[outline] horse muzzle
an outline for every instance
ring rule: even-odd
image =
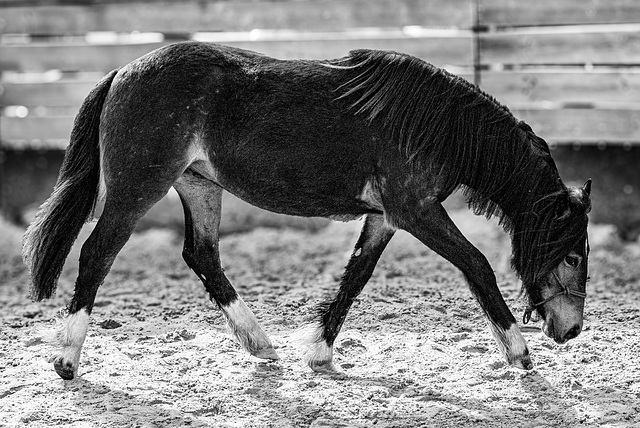
[[[557,344],[563,344],[579,335],[582,330],[582,322],[571,323],[559,322],[555,322],[551,319],[543,322],[542,330],[546,336],[551,337]]]

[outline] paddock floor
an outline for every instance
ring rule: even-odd
[[[27,297],[27,274],[18,254],[22,229],[0,222],[0,427],[286,427],[640,427],[640,242],[621,243],[609,225],[590,226],[592,254],[584,332],[566,345],[558,345],[541,333],[539,322],[523,327],[536,369],[526,372],[506,366],[461,275],[452,266],[405,233],[398,233],[387,248],[369,284],[352,308],[335,348],[339,375],[316,375],[300,363],[299,347],[292,338],[297,329],[313,319],[315,305],[337,291],[337,282],[358,234],[360,222],[333,223],[316,231],[260,228],[223,237],[221,247],[225,271],[271,337],[282,360],[267,364],[245,354],[230,335],[220,314],[207,299],[202,286],[181,259],[181,238],[171,230],[152,229],[133,235],[100,290],[81,361],[79,379],[61,381],[47,361],[50,352],[37,331],[49,325],[71,296],[80,247],[77,243],[66,266],[55,298],[35,305]],[[509,239],[494,222],[476,217],[464,210],[451,213],[460,228],[490,258],[506,301],[519,320],[524,309],[516,277],[509,268]],[[88,237],[92,224],[81,233],[80,242]]]

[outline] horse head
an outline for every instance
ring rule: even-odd
[[[588,280],[588,261],[589,247],[586,229],[587,225],[586,216],[591,209],[590,198],[591,180],[587,180],[584,186],[568,188],[558,198],[555,204],[555,230],[559,231],[551,241],[562,254],[553,258],[556,262],[547,273],[543,274],[528,291],[531,306],[525,312],[524,323],[528,322],[532,312],[536,311],[543,321],[543,332],[557,343],[564,343],[578,336],[582,330],[584,305],[586,294],[586,284]]]

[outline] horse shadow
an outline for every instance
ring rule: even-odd
[[[540,374],[534,371],[521,376],[522,397],[515,397],[516,405],[495,406],[491,399],[467,398],[457,394],[443,393],[439,385],[428,382],[415,382],[408,386],[391,375],[369,376],[357,376],[346,374],[331,377],[337,382],[349,382],[362,391],[374,387],[382,387],[388,390],[390,399],[397,398],[409,393],[410,399],[421,404],[410,406],[416,410],[411,413],[397,414],[387,421],[402,426],[440,427],[444,421],[458,421],[461,425],[489,424],[493,426],[511,426],[517,421],[525,423],[540,417],[544,419],[576,421],[578,416],[570,403],[566,402],[561,393],[557,390]],[[384,422],[385,417],[377,418]],[[413,389],[414,395],[410,397]]]
[[[522,396],[518,398],[517,410],[511,406],[498,407],[489,400],[463,397],[457,394],[443,393],[439,386],[426,381],[417,381],[408,385],[392,375],[358,376],[343,372],[329,375],[292,373],[289,366],[276,363],[259,362],[246,372],[249,379],[245,391],[229,390],[226,399],[233,400],[239,394],[246,394],[245,399],[258,402],[261,408],[270,410],[268,419],[263,418],[251,427],[307,426],[315,420],[327,420],[347,422],[353,418],[362,420],[362,416],[348,415],[340,409],[327,407],[318,401],[312,402],[304,398],[304,394],[283,393],[282,387],[294,374],[297,382],[304,388],[311,384],[318,388],[348,387],[354,391],[370,391],[378,387],[387,391],[389,400],[406,395],[409,390],[420,391],[409,398],[417,404],[415,412],[393,415],[393,421],[400,426],[437,426],[442,419],[463,420],[469,423],[481,423],[510,424],[519,419],[523,422],[530,422],[534,419],[573,422],[585,416],[578,414],[574,408],[576,403],[560,389],[555,387],[540,373],[535,370],[521,375],[519,381]],[[211,418],[202,420],[200,416],[225,415],[224,404],[217,408],[199,409],[191,412],[170,407],[176,403],[158,396],[150,400],[80,377],[64,384],[64,389],[72,394],[77,408],[97,426],[110,425],[121,423],[126,426],[153,427],[172,426],[208,427],[216,425]],[[601,410],[603,415],[610,403],[626,403],[629,408],[638,407],[639,399],[630,404],[628,398],[621,391],[606,393],[583,387],[582,403]],[[385,415],[376,415],[375,419],[385,423]],[[363,396],[355,400],[366,400],[370,398]]]
[[[197,418],[180,411],[158,407],[161,403],[172,404],[167,401],[157,400],[144,401],[127,392],[88,380],[81,376],[71,381],[64,381],[63,389],[71,394],[76,408],[84,416],[90,419],[92,425],[99,426],[110,426],[120,424],[124,426],[135,426],[140,428],[170,426],[208,427],[210,425],[200,422]]]
[[[484,420],[492,420],[495,416],[495,409],[489,404],[482,404],[476,399],[465,399],[455,395],[448,395],[437,392],[438,386],[426,382],[422,383],[414,382],[409,385],[401,379],[392,375],[360,376],[341,371],[329,374],[320,374],[312,372],[303,375],[308,380],[302,384],[314,384],[318,388],[338,388],[345,387],[351,390],[344,402],[344,408],[332,408],[326,405],[319,405],[307,402],[298,397],[293,399],[277,392],[282,378],[278,376],[273,377],[265,376],[257,371],[252,373],[254,385],[258,388],[271,390],[270,394],[260,396],[264,407],[287,408],[288,413],[299,412],[300,418],[291,417],[294,426],[309,426],[310,421],[317,419],[319,426],[344,427],[358,427],[371,426],[371,423],[382,423],[382,426],[407,427],[419,426],[424,427],[440,427],[444,421],[465,420],[471,424]],[[413,395],[410,399],[421,404],[407,406],[414,411],[395,411],[393,401],[407,394]],[[380,403],[378,411],[369,409],[368,414],[359,412],[357,402],[371,400]],[[508,422],[513,422],[513,413],[511,409],[504,409],[504,418],[498,418]],[[420,394],[412,394],[411,390],[421,390]],[[280,375],[283,370],[275,370]]]
[[[558,414],[562,414],[562,419],[572,421],[586,418],[593,419],[599,424],[604,424],[622,422],[626,424],[640,406],[640,396],[636,395],[612,385],[605,387],[592,387],[584,386],[577,382],[570,386],[572,398],[585,408],[582,415],[578,415],[575,409],[576,403],[567,398],[567,393],[554,388],[548,380],[537,371],[533,371],[521,378],[521,388],[539,403],[541,417],[548,416],[558,418]]]
[[[103,383],[86,379],[82,376],[63,382],[63,391],[70,393],[75,409],[81,416],[76,415],[76,420],[90,419],[91,423],[97,426],[110,426],[119,424],[143,428],[152,427],[180,427],[185,426],[198,428],[216,426],[215,418],[207,418],[227,413],[225,401],[236,401],[238,393],[246,395],[246,399],[259,402],[261,407],[272,411],[243,426],[267,428],[276,427],[308,426],[311,422],[319,417],[334,419],[332,412],[306,400],[298,396],[284,396],[279,390],[285,380],[286,369],[280,363],[258,362],[247,373],[250,379],[245,390],[239,391],[232,388],[222,397],[218,393],[212,401],[207,393],[200,398],[210,404],[197,403],[193,410],[180,410],[175,408],[176,401],[157,394],[148,399],[123,390],[111,387]]]
[[[537,405],[538,409],[538,416],[543,418],[547,416],[557,419],[560,414],[563,420],[575,420],[578,415],[573,407],[566,399],[564,395],[556,388],[538,371],[535,370],[527,373],[520,377],[520,384],[523,392],[529,396],[529,401]]]
[[[339,414],[317,402],[312,402],[304,398],[302,394],[291,394],[292,389],[288,389],[289,393],[283,393],[281,387],[287,382],[295,382],[299,388],[305,389],[320,386],[321,377],[325,379],[339,380],[347,378],[343,373],[320,375],[309,370],[301,373],[294,370],[290,364],[283,364],[275,362],[258,362],[249,374],[251,387],[249,389],[255,400],[261,403],[260,407],[272,409],[279,419],[273,422],[273,427],[308,426],[317,419],[340,420]]]

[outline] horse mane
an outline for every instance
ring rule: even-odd
[[[412,56],[389,51],[355,50],[347,57],[336,61],[333,65],[350,71],[355,75],[337,89],[339,99],[348,100],[355,115],[364,115],[369,122],[378,121],[399,147],[409,164],[431,164],[440,168],[444,192],[450,193],[461,187],[471,211],[489,218],[497,216],[504,229],[512,235],[513,249],[512,265],[527,285],[556,266],[584,234],[567,217],[559,227],[556,217],[562,197],[567,191],[560,178],[546,141],[536,135],[526,123],[515,118],[508,108],[470,82]]]

